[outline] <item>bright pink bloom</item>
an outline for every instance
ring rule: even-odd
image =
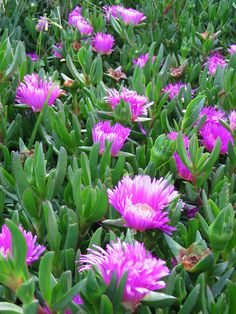
[[[144,245],[136,241],[132,244],[121,242],[118,238],[118,242],[106,245],[106,250],[94,245],[94,249],[87,249],[88,253],[87,255],[82,255],[79,262],[83,265],[79,268],[79,272],[90,269],[94,265],[99,269],[106,285],[109,285],[113,273],[115,272],[117,277],[118,283],[126,271],[128,273],[127,278],[122,299],[124,303],[134,310],[143,297],[153,290],[158,290],[165,287],[165,282],[161,279],[169,274],[169,270],[165,265],[165,261],[155,258],[150,252],[146,252]]]
[[[134,59],[132,60],[133,64],[138,66],[142,68],[144,67],[147,62],[149,57],[148,53],[147,53],[143,55],[141,55],[136,59]],[[156,58],[156,56],[153,56],[152,58],[152,62],[153,64]]]
[[[223,111],[219,110],[214,107],[206,107],[202,109],[200,113],[200,118],[201,118],[205,115],[206,115],[206,119],[205,123],[210,122],[219,122],[220,119],[223,120],[225,119],[225,113]]]
[[[76,6],[74,10],[71,12],[70,13],[68,19],[68,24],[74,26],[75,26],[77,21],[82,17],[81,12],[81,8],[77,6]]]
[[[45,251],[45,247],[41,245],[36,244],[37,238],[37,236],[33,236],[31,232],[30,231],[28,232],[24,230],[20,225],[19,228],[25,239],[27,247],[26,261],[27,265],[31,265],[34,261],[38,260],[40,255]],[[12,240],[11,233],[7,226],[5,224],[2,226],[2,230],[0,234],[0,252],[4,257],[8,257],[8,253],[11,257],[12,253]]]
[[[146,175],[137,175],[133,179],[127,176],[124,177],[113,190],[108,189],[109,203],[119,212],[126,222],[126,226],[141,231],[156,228],[161,230],[167,233],[171,233],[175,228],[168,225],[169,221],[168,213],[165,209],[178,195],[173,186],[168,184],[166,180],[162,178],[158,180],[154,179]]]
[[[146,116],[147,114],[147,107],[151,106],[146,102],[148,102],[148,98],[144,96],[138,95],[136,91],[132,91],[125,88],[123,88],[120,94],[116,89],[111,89],[108,91],[108,95],[109,96],[105,97],[105,101],[111,105],[113,109],[117,106],[123,98],[124,102],[129,103],[132,115],[131,120],[133,121],[137,120],[138,117],[142,115]]]
[[[227,62],[225,61],[223,56],[218,53],[213,53],[208,59],[208,63],[207,61],[208,66],[208,70],[211,75],[214,75],[216,72],[218,66],[223,68],[224,67],[227,65]]]
[[[79,18],[76,22],[74,26],[78,29],[82,36],[83,35],[89,35],[93,33],[93,27],[82,17],[80,18]]]
[[[114,44],[115,43],[114,38],[112,35],[103,33],[99,32],[101,33],[97,33],[95,37],[93,39],[91,44],[94,50],[99,53],[102,54],[106,54],[108,55],[112,53]]]
[[[165,93],[169,93],[169,98],[172,99],[177,95],[179,94],[180,90],[180,89],[184,87],[186,90],[187,86],[187,85],[181,82],[177,82],[179,83],[171,84],[171,83],[164,87],[166,88],[163,88],[163,92]],[[183,94],[182,97],[183,99]]]
[[[234,45],[230,45],[229,49],[227,49],[230,54],[232,55],[236,53],[236,44],[232,44]]]
[[[112,142],[111,152],[112,156],[114,156],[118,154],[124,144],[130,133],[130,129],[125,127],[118,123],[117,123],[112,126],[111,127],[110,121],[105,121],[97,123],[93,128],[92,131],[93,142],[95,143],[100,142],[100,154],[103,154],[105,147],[105,141]]]
[[[169,133],[168,134],[168,138],[171,140],[177,140],[178,134],[178,132],[171,132]],[[182,134],[183,139],[184,141],[184,145],[186,149],[188,148],[189,144],[189,139],[186,135]]]
[[[30,58],[33,62],[37,62],[39,60],[39,56],[34,52],[30,52],[25,54],[29,57],[30,57]]]
[[[61,53],[60,53],[57,51],[53,49],[53,53],[54,57],[58,58],[59,59],[63,58],[62,57]],[[63,48],[62,43],[63,42],[60,42],[55,45],[57,49],[58,49],[62,50],[62,46]]]
[[[17,88],[16,93],[16,102],[20,104],[25,104],[32,108],[33,111],[36,112],[41,110],[48,96],[50,95],[48,102],[48,106],[52,106],[57,98],[60,96],[61,91],[57,83],[52,82],[39,78],[38,74],[34,73],[29,75],[24,76],[24,82],[21,82]]]
[[[236,127],[236,110],[234,110],[230,112],[229,117],[230,126],[231,130],[234,130]]]
[[[136,25],[146,19],[145,14],[137,10],[130,8],[125,8],[119,5],[115,5],[113,6],[105,6],[104,9],[106,17],[109,22],[110,18],[110,14],[111,15],[115,18],[121,18],[125,24],[131,24]]]
[[[200,132],[202,139],[203,144],[207,150],[211,152],[213,149],[215,145],[218,138],[221,140],[221,148],[220,150],[221,154],[226,154],[228,151],[228,146],[229,142],[233,143],[233,139],[229,131],[223,126],[219,123],[217,122],[208,122],[204,124],[205,125],[201,128]]]

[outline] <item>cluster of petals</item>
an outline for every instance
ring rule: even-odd
[[[128,273],[123,295],[123,302],[131,305],[135,309],[141,299],[151,291],[161,289],[165,287],[165,282],[161,279],[169,274],[169,270],[166,266],[164,261],[155,257],[149,252],[147,252],[143,244],[136,241],[132,244],[127,243],[123,243],[118,239],[117,243],[108,244],[105,250],[98,246],[94,245],[94,249],[88,249],[88,255],[82,255],[80,259],[81,267],[79,268],[79,272],[90,269],[94,265],[98,268],[106,284],[109,285],[113,273],[115,272],[117,277],[118,282],[127,271]]]
[[[118,123],[117,123],[112,126],[109,121],[103,121],[98,123],[93,127],[92,132],[93,143],[95,143],[99,142],[100,144],[100,154],[103,154],[105,147],[106,141],[111,142],[112,142],[111,153],[112,156],[116,156],[121,149],[124,144],[130,133],[130,129],[125,127]]]
[[[108,21],[110,20],[110,16],[114,17],[115,18],[121,18],[124,23],[128,25],[129,24],[131,24],[136,25],[140,23],[144,20],[146,19],[145,14],[137,10],[130,8],[126,8],[120,5],[114,5],[112,6],[105,6],[104,9],[105,14]]]
[[[100,32],[96,34],[92,40],[91,45],[94,51],[95,51],[101,54],[105,54],[108,55],[112,53],[114,44],[115,42],[114,37],[110,34]]]
[[[34,52],[30,52],[28,53],[25,54],[34,62],[37,62],[39,60],[39,56]]]
[[[120,213],[126,224],[126,226],[140,231],[144,231],[148,229],[159,229],[170,234],[175,228],[169,225],[169,216],[166,208],[178,195],[173,186],[166,181],[163,177],[158,180],[154,179],[146,175],[136,175],[133,180],[129,175],[124,177],[113,190],[108,189],[109,203]]]
[[[208,108],[203,108],[200,113],[200,117],[201,117],[206,114],[206,120],[204,124],[199,131],[202,138],[202,142],[206,149],[211,152],[213,149],[215,145],[218,138],[220,139],[221,143],[220,153],[225,155],[228,151],[228,146],[229,142],[233,142],[233,140],[232,136],[228,130],[222,125],[221,125],[219,120],[225,120],[225,114],[224,112],[213,107],[206,107]]]
[[[215,74],[218,67],[218,66],[222,68],[226,66],[227,64],[227,63],[222,55],[218,53],[214,53],[208,58],[208,62],[207,60],[209,74],[213,75]]]
[[[61,95],[61,91],[57,83],[52,82],[41,78],[35,73],[28,75],[24,76],[24,81],[19,84],[16,91],[16,102],[20,104],[25,104],[32,108],[33,111],[36,112],[40,111],[48,98],[47,105],[52,106],[57,98]]]
[[[176,151],[173,155],[173,157],[176,163],[176,166],[179,176],[188,181],[192,181],[193,178],[191,173],[189,169],[185,166],[177,152]],[[186,152],[189,159],[190,159],[190,155],[188,149],[189,143],[189,139],[186,135],[182,134],[183,139],[185,148],[186,148]],[[178,133],[176,132],[171,132],[168,134],[168,138],[171,140],[175,140],[177,139]]]
[[[36,243],[37,239],[37,236],[33,236],[31,232],[29,230],[28,232],[24,230],[20,225],[19,228],[25,239],[27,247],[26,260],[27,265],[31,264],[35,261],[39,259],[40,255],[45,251],[45,247]],[[2,227],[2,230],[0,234],[0,252],[3,256],[7,258],[8,255],[12,256],[12,238],[11,233],[8,227],[4,224]]]
[[[150,103],[148,103],[148,99],[147,97],[142,95],[138,95],[136,91],[129,90],[125,88],[124,87],[120,93],[117,90],[113,89],[109,89],[107,97],[105,97],[105,101],[112,106],[113,110],[121,101],[122,100],[130,105],[131,115],[132,113],[131,121],[136,121],[139,116],[146,116],[147,114],[147,109],[150,105]]]
[[[93,28],[86,19],[82,16],[80,7],[76,6],[74,10],[69,14],[68,20],[68,24],[77,28],[81,34],[82,35],[89,35],[93,33]]]
[[[134,59],[132,60],[133,64],[139,66],[141,68],[143,68],[146,64],[149,58],[149,54],[147,53],[143,55],[141,55],[136,59]],[[156,57],[157,56],[153,56],[152,59],[152,64],[155,61]]]
[[[229,54],[233,55],[234,54],[236,53],[236,44],[234,44],[230,45],[230,47],[228,49]]]
[[[171,83],[169,84],[163,88],[163,92],[165,93],[169,93],[169,98],[172,99],[177,95],[178,95],[181,89],[184,88],[186,89],[187,88],[187,84],[180,82],[178,82],[173,84]],[[182,97],[183,99],[183,94]]]

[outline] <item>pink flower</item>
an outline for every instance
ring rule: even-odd
[[[223,120],[225,119],[225,113],[223,111],[219,110],[214,107],[206,107],[202,109],[200,113],[200,117],[199,121],[204,115],[206,115],[206,119],[205,123],[210,122],[219,122],[220,119]]]
[[[57,83],[55,83],[39,78],[38,74],[34,73],[29,75],[24,76],[24,82],[21,82],[17,88],[16,93],[16,102],[20,104],[25,104],[32,108],[33,111],[36,112],[41,110],[48,96],[49,96],[48,103],[49,106],[52,106],[57,98],[60,96],[61,91]]]
[[[62,57],[61,53],[60,53],[55,50],[53,50],[53,53],[54,57],[58,58],[59,59],[63,58]],[[58,48],[60,50],[62,50],[62,42],[60,42],[55,45],[57,49]]]
[[[208,70],[211,75],[214,75],[216,72],[218,66],[223,68],[224,67],[228,64],[227,63],[224,59],[223,56],[218,53],[213,53],[208,59],[208,63],[207,61],[208,66]]]
[[[236,53],[236,44],[232,44],[234,45],[230,45],[229,49],[227,49],[230,54],[232,55]]]
[[[100,154],[103,154],[105,147],[105,141],[112,142],[111,152],[112,156],[114,156],[118,154],[124,144],[130,133],[130,129],[125,127],[118,123],[117,123],[112,126],[111,125],[109,121],[98,122],[93,128],[92,131],[93,142],[95,143],[100,142]]]
[[[136,25],[146,19],[145,14],[137,10],[130,8],[125,8],[119,5],[115,5],[113,6],[105,6],[104,9],[106,17],[109,22],[110,18],[110,14],[111,15],[115,18],[121,18],[126,25],[131,24]]]
[[[133,180],[127,176],[123,178],[113,190],[108,189],[109,203],[119,212],[126,222],[126,226],[141,231],[156,228],[161,230],[167,233],[171,233],[175,228],[168,225],[169,221],[168,213],[165,209],[178,195],[173,186],[168,184],[168,183],[165,179],[161,178],[159,180],[153,179],[146,175],[136,175]]]
[[[184,87],[186,90],[187,86],[187,85],[181,82],[177,82],[179,83],[171,84],[171,83],[166,86],[167,87],[163,88],[163,92],[165,93],[169,93],[169,98],[172,99],[177,95],[179,94],[180,90],[180,89]],[[182,97],[183,99],[183,94]]]
[[[201,127],[200,133],[202,137],[202,142],[206,149],[211,152],[213,149],[215,145],[218,138],[220,139],[221,143],[220,153],[225,155],[228,151],[228,146],[229,142],[233,143],[233,139],[229,131],[223,126],[220,123],[216,122],[206,122],[202,128]]]
[[[73,302],[77,304],[78,305],[84,304],[83,303],[83,302],[79,294],[77,295],[73,298]],[[53,314],[47,306],[44,306],[43,309],[46,314]],[[69,310],[65,310],[64,313],[65,314],[71,314],[73,313]]]
[[[74,26],[75,26],[77,21],[82,17],[81,12],[81,8],[77,6],[76,6],[74,10],[69,14],[68,20],[68,24]]]
[[[30,58],[33,62],[37,62],[39,60],[39,56],[34,52],[30,52],[25,54],[29,57],[30,57]]]
[[[99,53],[102,54],[107,54],[107,55],[111,54],[113,50],[112,47],[113,47],[115,42],[113,36],[109,34],[101,33],[97,33],[95,37],[93,39],[91,44],[94,50]]]
[[[229,117],[230,126],[231,130],[234,130],[236,127],[236,110],[234,110],[230,112]]]
[[[76,22],[74,26],[80,31],[81,35],[89,35],[93,33],[93,27],[82,17],[80,18],[76,21]]]
[[[37,236],[33,236],[31,232],[30,231],[28,232],[24,230],[20,225],[19,228],[25,239],[27,247],[26,261],[27,265],[31,265],[34,261],[38,260],[40,255],[45,251],[45,247],[41,245],[36,244],[37,238]],[[5,224],[2,226],[2,230],[0,234],[0,252],[6,259],[9,253],[10,257],[12,254],[12,240],[11,233],[7,226]]]
[[[38,21],[37,26],[36,24],[36,29],[38,32],[47,31],[48,31],[49,22],[46,16],[41,16]]]
[[[171,140],[177,140],[178,134],[178,132],[171,132],[169,133],[168,134],[168,138]],[[188,148],[189,144],[189,139],[186,135],[182,134],[183,139],[184,141],[184,145],[186,149]]]
[[[113,109],[117,106],[116,105],[120,103],[120,102],[122,98],[125,102],[130,104],[130,107],[132,115],[131,119],[132,121],[136,121],[139,116],[143,115],[147,116],[147,107],[151,106],[146,102],[148,102],[148,98],[144,96],[138,95],[136,91],[132,91],[125,88],[123,88],[120,94],[116,89],[111,89],[108,91],[108,95],[109,96],[105,97],[105,101],[112,106],[112,110]]]
[[[90,269],[94,265],[99,269],[106,285],[109,285],[113,273],[115,272],[117,277],[118,283],[126,271],[128,273],[126,283],[124,289],[122,301],[125,305],[134,311],[138,304],[146,294],[154,290],[158,290],[165,287],[165,282],[161,279],[169,274],[169,270],[165,265],[165,261],[155,258],[150,252],[146,252],[144,245],[136,241],[132,244],[122,242],[118,238],[118,242],[106,245],[106,250],[94,245],[94,249],[87,249],[88,253],[87,255],[82,255],[79,262],[83,265],[79,268],[79,272]]]
[[[133,64],[138,66],[142,68],[144,67],[147,62],[149,57],[148,53],[147,53],[143,55],[141,55],[136,59],[134,59],[132,60]],[[153,64],[156,58],[156,56],[153,56],[152,58],[152,62]]]

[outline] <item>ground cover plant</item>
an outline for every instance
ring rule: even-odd
[[[232,0],[167,0],[111,1],[83,0],[57,1],[3,0],[0,4],[0,255],[0,313],[48,314],[63,313],[137,313],[141,314],[236,313],[236,308],[236,221],[235,216],[236,194],[236,3]]]

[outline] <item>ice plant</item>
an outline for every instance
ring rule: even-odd
[[[236,110],[234,110],[230,112],[229,117],[230,126],[231,130],[234,130],[236,127]]]
[[[208,58],[208,62],[207,60],[209,74],[214,75],[216,72],[218,66],[222,68],[226,66],[227,64],[227,62],[225,61],[223,56],[218,53],[214,53]]]
[[[21,104],[25,104],[32,108],[33,111],[36,112],[41,110],[48,97],[48,106],[52,106],[57,98],[60,96],[61,91],[57,83],[52,82],[45,79],[39,78],[38,74],[34,73],[29,75],[24,76],[24,81],[19,84],[16,91],[16,102]]]
[[[80,31],[81,35],[89,35],[93,32],[93,28],[86,19],[82,16],[81,12],[81,8],[77,6],[69,15],[68,22],[68,24],[74,26]]]
[[[54,57],[55,57],[59,59],[63,58],[62,57],[61,53],[60,53],[57,51],[53,49],[53,53]],[[62,50],[62,42],[60,42],[56,44],[55,47],[60,50]]]
[[[45,247],[36,243],[37,239],[37,236],[33,236],[31,232],[29,230],[28,232],[24,230],[20,225],[19,228],[25,239],[27,247],[26,261],[27,265],[31,264],[35,261],[39,259],[40,255],[45,251]],[[12,256],[12,240],[11,233],[8,227],[4,224],[2,228],[2,230],[0,234],[0,252],[3,256],[7,258],[8,255]]]
[[[124,274],[124,273],[128,272],[126,283],[124,289],[122,300],[127,307],[133,311],[145,295],[154,290],[158,290],[165,287],[165,282],[161,279],[169,274],[169,270],[165,265],[165,261],[158,259],[145,249],[144,244],[135,241],[134,244],[123,243],[118,239],[117,243],[108,244],[105,250],[98,246],[94,245],[94,249],[87,249],[88,253],[87,255],[82,255],[79,262],[83,265],[79,269],[80,272],[89,269],[94,265],[98,268],[106,284],[109,285],[113,273],[115,272],[117,277],[118,283]]]
[[[223,126],[220,123],[216,122],[208,122],[204,124],[205,125],[201,128],[200,133],[202,138],[202,142],[206,149],[211,152],[213,149],[215,145],[218,138],[220,139],[221,143],[220,153],[225,155],[228,151],[228,146],[229,142],[233,143],[233,139],[229,131]]]
[[[39,56],[34,52],[30,52],[28,53],[25,54],[34,62],[37,62],[39,60]]]
[[[186,216],[189,218],[194,218],[197,213],[199,212],[199,208],[197,207],[191,206],[187,206],[184,208]]]
[[[93,38],[91,43],[93,50],[101,54],[106,54],[108,55],[112,53],[114,44],[115,42],[113,36],[109,34],[101,33],[102,32],[98,33],[97,33],[95,37]]]
[[[38,32],[47,31],[48,31],[49,22],[46,16],[41,16],[38,21],[37,26],[36,24],[36,29]]]
[[[163,92],[165,93],[169,93],[169,98],[172,99],[177,95],[179,94],[180,90],[180,89],[184,87],[186,90],[187,86],[187,85],[181,82],[177,82],[179,83],[175,83],[173,84],[171,83],[164,87],[166,88],[163,88]],[[183,94],[182,97],[183,99]]]
[[[219,122],[220,119],[223,120],[225,119],[225,113],[223,111],[216,109],[218,108],[212,107],[206,107],[202,109],[200,113],[200,118],[201,118],[205,115],[206,115],[206,119],[205,123],[210,122]]]
[[[233,45],[229,45],[231,46],[227,49],[230,55],[231,54],[232,55],[236,53],[236,44],[231,44]]]
[[[163,177],[158,180],[154,179],[146,175],[136,175],[133,179],[127,176],[123,178],[113,190],[108,189],[109,203],[119,212],[126,223],[126,226],[140,231],[144,231],[148,229],[159,229],[167,233],[171,233],[175,228],[169,225],[168,211],[165,209],[178,195],[173,186],[168,183]]]
[[[119,104],[123,98],[124,102],[129,103],[132,115],[131,119],[132,121],[136,121],[138,117],[143,115],[146,116],[147,114],[147,108],[151,105],[148,103],[148,99],[146,96],[138,95],[136,91],[129,90],[125,88],[124,87],[120,93],[117,90],[113,89],[109,89],[108,94],[105,98],[105,101],[112,106],[112,110],[113,109]]]
[[[144,67],[147,62],[149,57],[148,53],[147,53],[143,55],[141,55],[136,59],[134,59],[132,60],[133,64],[138,66],[142,68]],[[152,59],[152,64],[155,61],[156,57],[157,56],[153,56]]]
[[[76,6],[74,10],[71,12],[70,13],[68,19],[68,24],[74,26],[75,26],[75,25],[79,18],[80,19],[82,17],[81,12],[81,8],[77,6]]]
[[[112,126],[111,127],[110,121],[104,121],[98,123],[94,126],[92,130],[92,134],[93,142],[95,143],[99,142],[100,144],[100,153],[101,155],[104,151],[105,147],[105,141],[112,142],[111,152],[112,156],[114,156],[118,154],[124,144],[130,133],[130,129],[125,127],[118,123],[117,123]]]
[[[176,163],[176,166],[179,176],[188,181],[192,181],[193,177],[189,169],[185,166],[177,152],[176,151],[173,155],[173,157]],[[183,134],[182,136],[184,141],[184,145],[186,149],[187,155],[189,158],[190,160],[190,155],[188,151],[189,141],[188,137],[187,136]],[[178,133],[176,132],[171,132],[168,134],[168,138],[171,140],[176,140],[178,135]]]
[[[112,16],[115,18],[121,18],[125,24],[131,24],[136,25],[140,23],[144,20],[146,19],[145,14],[137,10],[130,8],[124,8],[123,6],[119,5],[114,5],[112,6],[105,6],[104,9],[105,14],[108,21],[110,20],[110,16]]]

